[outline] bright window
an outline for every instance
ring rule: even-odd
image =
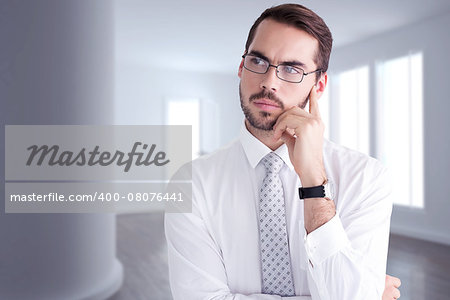
[[[418,53],[382,62],[377,65],[377,157],[389,167],[398,189],[394,189],[394,204],[423,208],[424,204],[423,193],[423,131],[422,54]]]
[[[192,125],[192,151],[193,159],[198,157],[200,154],[200,103],[199,99],[193,99],[189,98],[185,99],[178,99],[169,99],[167,105],[167,125]]]
[[[333,139],[341,145],[357,150],[366,154],[370,154],[369,107],[369,66],[365,66],[343,72],[339,74],[336,79],[336,84],[333,85],[334,89],[333,94],[336,100],[333,104],[338,112],[339,118],[334,122],[336,126],[334,133]]]

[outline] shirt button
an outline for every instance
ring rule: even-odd
[[[314,253],[317,248],[317,246],[313,243],[309,242],[308,244],[308,248],[309,248],[311,253]]]

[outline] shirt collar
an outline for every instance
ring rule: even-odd
[[[256,167],[263,157],[273,151],[249,132],[246,126],[244,120],[242,127],[241,126],[240,141],[248,160],[252,168]],[[281,146],[274,151],[277,155],[281,157],[286,165],[292,170],[294,170],[293,166],[290,160],[288,150],[286,145],[282,144]]]

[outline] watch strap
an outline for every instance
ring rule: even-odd
[[[300,199],[315,198],[322,198],[326,197],[325,188],[324,184],[319,186],[309,187],[306,188],[302,187],[299,188],[299,195]]]

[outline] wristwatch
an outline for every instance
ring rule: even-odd
[[[306,187],[300,187],[299,190],[299,195],[300,199],[315,198],[327,198],[328,200],[332,199],[331,189],[330,184],[331,183],[327,181],[325,184],[317,186],[304,188]]]

